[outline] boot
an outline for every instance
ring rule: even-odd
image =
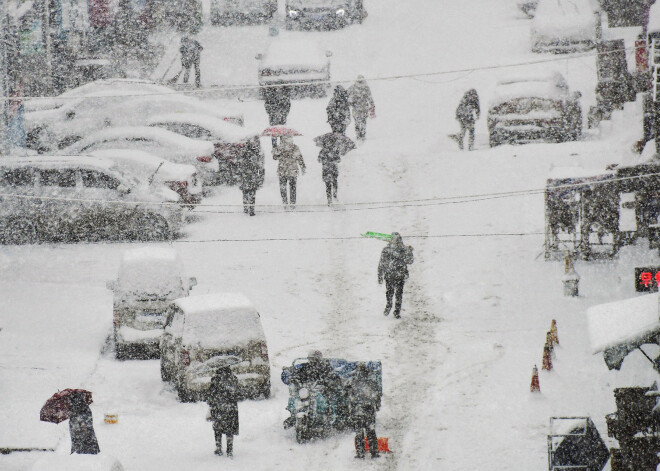
[[[400,311],[396,310],[394,312],[394,317],[398,319],[400,319],[401,315],[400,317]]]
[[[392,307],[392,303],[391,302],[387,302],[384,312],[385,317],[386,316],[389,315],[390,312]]]
[[[227,439],[227,455],[228,457],[232,457],[233,455],[233,436],[231,437],[228,436]]]

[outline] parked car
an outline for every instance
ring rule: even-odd
[[[191,138],[213,142],[214,150],[213,156],[218,160],[219,168],[217,179],[217,183],[236,183],[238,162],[249,142],[261,148],[258,133],[250,131],[212,116],[199,114],[185,113],[171,113],[162,115],[153,116],[147,120],[147,125],[166,129]]]
[[[330,86],[330,59],[332,52],[327,50],[323,51],[317,42],[308,40],[304,41],[288,38],[284,39],[280,38],[272,42],[265,54],[257,54],[256,59],[260,61],[258,71],[258,81],[261,86],[289,84],[294,91],[320,96],[325,96]]]
[[[238,22],[255,22],[259,21],[263,22],[272,18],[277,9],[277,0],[212,0],[210,8],[211,18],[211,23],[215,25],[219,24],[226,25]]]
[[[57,109],[25,114],[25,124],[28,147],[42,153],[53,152],[66,147],[95,132],[111,126],[117,127],[142,125],[151,115],[167,113],[189,113],[210,115],[222,120],[243,126],[243,115],[229,105],[219,107],[210,105],[196,98],[175,94],[164,95],[160,94],[133,97],[128,98],[124,96],[89,99],[70,102]]]
[[[184,224],[183,209],[177,203],[179,197],[175,192],[163,187],[145,186],[135,177],[119,168],[114,161],[95,156],[67,156],[6,157],[0,160],[0,192],[6,195],[0,195],[0,240],[6,244],[23,244],[47,241],[69,242],[82,240],[153,239],[169,239],[175,236]]]
[[[364,8],[362,0],[286,0],[285,8],[286,16],[286,29],[292,29],[301,27],[305,28],[326,29],[336,29],[344,27],[353,22],[361,23],[366,16],[366,12]]]
[[[146,126],[135,126],[133,127],[111,127],[93,133],[59,152],[64,155],[73,155],[91,152],[104,149],[124,149],[141,150],[152,153],[164,159],[177,163],[189,164],[194,166],[203,184],[213,184],[218,170],[218,161],[212,157],[214,149],[212,143],[189,138],[163,129]]]
[[[547,140],[557,142],[580,139],[582,131],[582,112],[579,100],[581,96],[580,92],[570,92],[567,82],[561,74],[552,74],[506,79],[498,83],[488,108],[488,119],[489,139],[491,147],[504,143],[521,143],[539,140]]]
[[[188,278],[183,275],[183,264],[177,252],[170,248],[145,247],[124,251],[120,264],[117,279],[107,282],[107,288],[113,292],[113,327],[116,359],[135,358],[158,358],[160,354],[160,344],[167,308],[173,300],[187,296],[189,292],[197,283],[196,278]]]
[[[105,149],[91,152],[89,155],[111,159],[121,168],[135,176],[147,185],[158,184],[163,185],[179,194],[181,203],[190,207],[201,202],[203,190],[201,180],[197,177],[196,168],[191,165],[171,162],[144,151],[124,149]]]
[[[532,52],[551,52],[556,53],[582,51],[592,49],[596,46],[597,30],[600,24],[595,15],[599,8],[595,0],[539,0],[531,26]]]
[[[270,394],[270,368],[266,341],[259,314],[254,306],[244,295],[236,293],[221,293],[198,296],[185,297],[172,302],[168,311],[160,347],[161,353],[161,375],[163,380],[173,382],[182,401],[202,399],[209,386],[211,378],[218,363],[233,356],[237,362],[231,367],[238,379],[242,396],[255,398],[261,395],[267,398]]]

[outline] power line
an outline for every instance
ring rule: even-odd
[[[190,90],[184,90],[168,92],[159,92],[139,94],[112,94],[73,96],[21,96],[8,98],[2,96],[2,100],[45,99],[76,100],[88,98],[116,98],[123,97],[127,98],[149,96],[160,96],[186,94],[195,94],[218,91],[228,91],[257,90],[262,88],[295,86],[334,85],[354,83],[354,80],[319,80],[317,81],[301,81],[293,83],[259,85],[241,84],[201,88]],[[621,48],[614,51],[592,52],[586,52],[564,57],[556,57],[515,63],[484,66],[440,71],[408,74],[403,74],[369,77],[364,80],[371,81],[381,81],[407,79],[416,79],[422,77],[430,77],[461,73],[467,73],[542,64],[579,59],[589,57],[612,54],[622,50],[627,51],[647,48],[644,46],[635,46],[627,48]]]

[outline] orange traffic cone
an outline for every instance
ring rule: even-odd
[[[553,319],[551,323],[551,327],[550,331],[552,335],[552,337],[553,343],[558,345],[559,343],[558,337],[556,320]]]
[[[530,389],[531,392],[541,392],[540,389],[539,379],[537,366],[535,365],[533,369],[533,371]]]
[[[551,358],[555,358],[554,346],[553,337],[552,339],[552,334],[549,330],[546,335],[546,346],[548,346],[550,350]]]
[[[542,360],[542,369],[547,371],[551,371],[552,369],[551,350],[547,342],[544,348]]]

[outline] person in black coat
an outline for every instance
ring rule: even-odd
[[[197,88],[201,88],[201,81],[200,60],[201,52],[203,48],[199,42],[189,36],[185,35],[181,37],[180,49],[182,68],[168,83],[175,84],[178,80],[180,75],[183,71],[184,75],[183,81],[187,84],[188,83],[191,67],[195,67],[195,80]]]
[[[468,149],[473,151],[475,133],[474,129],[476,119],[479,119],[480,112],[479,98],[476,89],[469,89],[463,96],[456,110],[456,118],[459,122],[461,129],[456,137],[461,151],[464,147],[464,139],[466,132],[469,132],[469,140]]]
[[[393,232],[391,241],[382,251],[378,267],[378,283],[382,284],[384,278],[386,282],[386,307],[384,313],[387,317],[392,307],[392,298],[396,294],[396,301],[394,313],[394,318],[400,318],[400,312],[402,301],[402,295],[405,282],[409,275],[407,265],[412,264],[414,260],[412,247],[404,245],[401,235],[397,232]]]
[[[98,454],[100,451],[93,425],[93,419],[91,410],[85,400],[84,393],[74,392],[69,397],[69,424],[71,439],[71,453],[84,454]]]
[[[215,454],[222,455],[222,435],[226,435],[226,453],[230,458],[233,454],[233,436],[239,434],[238,401],[240,397],[240,392],[238,380],[229,367],[220,367],[216,372],[212,378],[208,394],[207,402],[210,408],[210,416],[213,423],[213,428],[215,436],[216,447]]]
[[[368,368],[363,364],[358,365],[347,387],[347,394],[349,401],[349,406],[350,414],[355,433],[356,458],[365,458],[365,433],[367,438],[370,452],[373,459],[379,457],[377,439],[377,435],[375,430],[376,418],[376,412],[380,406],[380,393],[378,385],[369,376]]]
[[[263,95],[265,108],[269,118],[269,122],[270,126],[285,125],[291,106],[291,92],[289,87],[283,86],[272,86],[263,88]],[[277,137],[272,138],[273,147],[277,147]]]
[[[334,90],[333,96],[326,108],[327,116],[327,120],[330,125],[333,133],[337,133],[344,134],[350,121],[350,109],[348,92],[339,84]]]
[[[256,196],[256,191],[263,185],[265,176],[264,163],[264,156],[257,142],[249,141],[248,142],[238,160],[237,170],[240,187],[243,197],[244,212],[251,216],[255,215],[254,209]]]

